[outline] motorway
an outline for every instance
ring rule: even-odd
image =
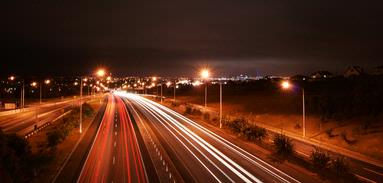
[[[140,182],[144,183],[148,181],[143,160],[141,154],[134,129],[125,105],[119,96],[109,95],[108,103],[99,128],[90,150],[83,166],[77,182]]]
[[[25,108],[25,110],[21,112],[14,113],[10,113],[6,115],[0,115],[0,128],[6,133],[16,133],[20,135],[24,135],[28,133],[34,129],[34,125],[40,126],[48,122],[50,122],[58,117],[63,114],[64,109],[68,108],[78,103],[79,100],[72,99],[66,100],[59,102],[50,103],[42,104],[41,107],[37,106],[30,108]],[[91,97],[84,97],[84,100],[87,100]]]
[[[185,182],[300,182],[303,180],[298,180],[276,168],[263,160],[241,148],[222,137],[189,119],[161,105],[137,95],[124,93],[118,93],[116,94],[125,98],[129,110],[133,112],[137,122],[141,126],[146,126],[146,128],[153,132],[155,138],[157,138],[165,152],[171,160],[173,165]],[[316,182],[309,178],[302,181],[305,182]]]

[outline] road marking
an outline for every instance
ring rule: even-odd
[[[114,147],[116,147],[116,140],[114,143]]]
[[[363,168],[364,170],[369,171],[378,175],[383,176],[383,173],[378,172],[367,168]]]
[[[358,179],[363,181],[372,183],[376,183],[378,182],[369,179],[360,175],[356,174],[354,174]]]
[[[115,163],[115,156],[113,156],[113,166]]]
[[[117,127],[117,122],[115,125],[116,129]]]
[[[117,132],[115,132],[115,136],[117,136]]]

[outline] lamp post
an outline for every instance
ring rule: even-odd
[[[160,86],[161,92],[160,90],[161,95],[160,100],[162,104],[163,98],[163,91],[162,82],[160,82]]]
[[[220,111],[219,116],[220,128],[222,128],[222,82],[219,83],[220,91]]]
[[[305,117],[306,119],[305,108],[305,91],[303,87],[300,87],[300,88],[302,91],[302,131],[303,129],[302,134],[303,138],[307,137],[306,136],[306,121]],[[291,84],[287,81],[283,81],[281,84],[281,87],[286,90],[291,88]]]
[[[175,79],[174,84],[174,91],[173,96],[174,94],[173,98],[174,96],[174,103],[176,100],[176,93],[177,83]]]
[[[208,79],[210,75],[209,70],[205,69],[203,69],[200,74],[202,79],[204,79],[205,83],[205,108],[207,108],[207,84],[206,80]]]
[[[20,94],[20,107],[19,107],[20,109],[24,108],[25,92],[24,79],[22,79],[21,83],[22,81],[22,84]],[[11,76],[8,78],[10,81],[14,81],[16,78],[15,76]]]

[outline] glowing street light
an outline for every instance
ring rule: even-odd
[[[46,84],[50,84],[51,81],[48,79],[43,82]]]
[[[306,136],[306,121],[305,117],[306,119],[305,112],[305,92],[303,87],[301,87],[302,93],[302,131],[303,129],[302,135],[304,139]],[[293,86],[287,81],[283,81],[281,84],[282,89],[285,89],[286,90],[291,88]]]
[[[36,87],[37,86],[37,82],[32,82],[31,85],[32,87]]]
[[[152,81],[154,82],[157,81],[157,77],[152,77]]]
[[[200,74],[202,79],[207,80],[209,78],[210,74],[209,70],[207,69],[203,69]],[[205,83],[205,109],[207,106],[207,83]]]
[[[104,69],[99,69],[98,71],[97,69],[96,75],[100,77],[103,77],[106,73]]]
[[[284,81],[281,83],[281,87],[284,89],[288,89],[292,86],[291,85],[288,81]]]
[[[167,87],[170,87],[171,83],[172,84],[169,80],[166,84]]]
[[[19,108],[22,109],[20,108],[24,108],[25,93],[24,80],[24,79],[22,79],[22,83],[20,97],[20,104]],[[16,78],[16,77],[12,75],[8,78],[10,81],[14,81]]]
[[[203,79],[208,79],[210,75],[209,70],[207,69],[203,69],[200,74]]]

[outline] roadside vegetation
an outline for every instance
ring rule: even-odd
[[[55,126],[53,130],[46,133],[47,142],[47,146],[53,149],[61,142],[65,140],[65,139],[70,133],[73,129],[79,126],[79,108],[75,108],[71,113],[71,114],[64,117],[63,117],[58,125]],[[88,103],[84,103],[83,106],[83,112],[84,118],[92,116],[94,114],[94,110],[93,109]]]
[[[248,119],[243,117],[231,118],[225,116],[223,119],[223,123],[224,127],[234,134],[242,138],[256,143],[272,151],[274,155],[272,159],[279,161],[287,161],[298,164],[311,170],[319,175],[326,180],[336,180],[339,182],[355,182],[356,178],[350,173],[347,161],[344,157],[335,156],[331,156],[330,153],[319,148],[315,147],[309,158],[303,157],[296,153],[295,154],[294,144],[290,138],[283,134],[274,134],[269,136],[266,129],[258,126],[253,123],[248,121]],[[218,118],[210,113],[204,112],[200,109],[189,104],[186,104],[184,108],[184,114],[198,117],[209,123],[218,126]],[[341,136],[347,140],[352,141],[344,134],[334,134],[333,130],[327,130],[326,133],[330,136],[334,137]],[[270,138],[272,142],[271,144],[265,141],[266,138]],[[181,105],[175,105],[172,103],[172,107],[178,107]]]
[[[44,138],[37,137],[38,139],[33,139],[36,137],[29,138],[28,140],[15,134],[4,134],[0,128],[0,182],[36,182],[36,177],[43,177],[42,179],[47,181],[51,175],[47,176],[41,175],[47,171],[53,162],[56,161],[57,155],[57,146],[67,138],[79,124],[79,108],[77,107],[72,109],[72,112],[45,129],[47,131],[45,135],[42,133],[36,135]],[[84,119],[91,117],[96,113],[90,104],[84,102],[83,107],[83,111]],[[37,146],[34,140],[40,141],[37,143],[43,143]]]

